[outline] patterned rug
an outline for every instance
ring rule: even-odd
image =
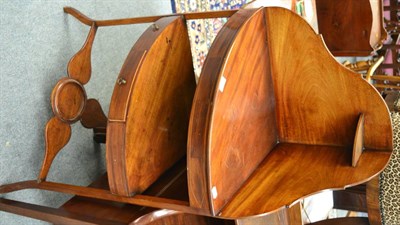
[[[227,18],[218,18],[214,19],[188,20],[187,24],[192,51],[194,70],[195,70],[196,80],[198,80],[203,65],[209,49],[211,45],[217,34],[227,20]],[[219,10],[223,10],[236,9],[241,7],[252,0],[171,0],[172,8],[174,13],[193,12],[197,12]]]

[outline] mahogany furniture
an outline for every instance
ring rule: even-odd
[[[46,155],[39,179],[0,186],[0,194],[31,188],[61,192],[102,201],[88,203],[88,210],[77,212],[73,204],[87,205],[76,198],[59,210],[1,199],[0,209],[6,211],[59,223],[81,220],[85,223],[115,224],[128,222],[134,224],[154,224],[151,218],[164,214],[160,223],[178,224],[187,219],[200,224],[216,219],[217,223],[230,223],[219,219],[232,220],[237,224],[256,224],[279,221],[283,224],[301,224],[299,201],[305,197],[327,189],[341,189],[371,180],[385,167],[393,150],[391,124],[387,107],[377,91],[359,75],[345,68],[334,60],[321,39],[302,18],[288,10],[280,8],[245,9],[234,12],[199,13],[104,21],[93,20],[71,8],[64,10],[92,28],[86,43],[69,64],[68,75],[57,84],[52,95],[54,116],[46,127]],[[90,50],[97,26],[155,21],[132,48],[116,81],[105,128],[104,116],[99,105],[87,99],[83,86],[90,79]],[[87,127],[106,133],[106,145],[109,188],[83,187],[47,181],[45,179],[53,158],[68,141],[70,133],[69,124],[79,120]],[[221,16],[232,15],[218,35],[209,52],[196,91],[184,23],[185,18]],[[116,211],[103,201],[131,204],[127,209],[132,217],[119,221],[119,215],[109,217],[110,221],[97,214],[90,215],[90,209],[105,209],[103,216]]]
[[[325,43],[334,56],[368,56],[374,51],[379,50],[382,46],[383,42],[387,37],[386,31],[383,24],[383,8],[381,0],[338,0],[332,1],[320,0],[316,0],[316,4],[318,21],[318,27],[319,33],[323,35]]]

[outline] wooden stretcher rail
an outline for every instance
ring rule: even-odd
[[[93,20],[74,8],[70,7],[64,7],[64,12],[70,14],[84,24],[90,26],[94,24],[98,27],[105,26],[128,25],[132,24],[149,23],[154,22],[160,19],[165,17],[176,16],[183,16],[186,20],[203,19],[229,17],[239,10],[230,10],[218,11],[204,12],[182,13],[162,15],[142,17],[128,18],[121,19],[103,20]]]
[[[117,196],[111,193],[107,190],[104,190],[95,188],[78,186],[60,183],[50,182],[45,181],[39,183],[35,180],[30,180],[4,185],[0,187],[0,194],[8,193],[26,189],[38,189],[43,190],[52,191],[86,197],[97,199],[112,201],[131,204],[144,206],[149,207],[169,209],[179,211],[200,215],[209,215],[209,213],[204,210],[190,207],[188,202],[170,199],[163,198],[144,195],[136,195],[132,197]]]
[[[97,219],[87,216],[78,215],[61,209],[58,209],[42,206],[21,202],[5,199],[0,199],[0,210],[7,212],[29,217],[50,222],[56,224],[70,224],[93,225],[97,224],[110,225],[120,225],[124,224],[113,221],[109,221],[102,219],[101,221]]]

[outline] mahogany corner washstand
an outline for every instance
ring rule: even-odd
[[[301,224],[298,201],[320,191],[341,189],[366,182],[382,171],[389,160],[393,148],[391,123],[388,109],[378,92],[358,74],[345,68],[334,60],[321,39],[302,18],[288,10],[280,8],[265,8],[207,13],[198,13],[103,21],[92,20],[72,8],[65,8],[66,11],[91,27],[88,38],[84,46],[71,60],[68,66],[68,77],[62,78],[52,93],[53,117],[46,126],[46,154],[38,180],[28,181],[0,186],[0,194],[31,188],[55,191],[96,199],[141,206],[132,208],[130,220],[122,222],[111,216],[107,217],[107,209],[100,215],[89,211],[65,213],[66,208],[54,209],[1,199],[0,210],[59,223],[75,222],[109,224],[117,223],[156,224],[168,224],[182,223],[182,218],[174,219],[176,215],[184,215],[194,223],[207,223],[216,218],[215,223],[256,224],[279,220],[281,224]],[[107,118],[96,101],[87,98],[83,85],[90,80],[90,50],[98,26],[153,22],[130,51],[116,82]],[[80,120],[85,127],[94,128],[96,140],[106,143],[107,177],[109,188],[83,187],[46,181],[47,173],[55,156],[70,139],[70,124]],[[216,17],[231,16],[214,41],[209,52],[197,87],[194,78],[185,19]]]

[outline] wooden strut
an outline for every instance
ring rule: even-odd
[[[206,210],[190,207],[188,202],[184,201],[169,199],[158,197],[146,195],[136,195],[132,197],[127,197],[115,195],[110,192],[111,191],[89,187],[85,187],[53,182],[43,181],[39,183],[35,180],[29,180],[0,186],[0,194],[3,194],[22,190],[27,189],[36,189],[59,192],[79,196],[102,200],[112,201],[130,204],[163,209],[167,209],[174,210],[198,215],[211,216]]]
[[[93,128],[96,137],[104,133],[107,125],[107,118],[104,113],[99,102],[95,99],[87,99],[86,93],[84,85],[88,83],[90,79],[92,70],[91,67],[91,52],[97,29],[96,25],[92,23],[88,36],[83,46],[70,60],[67,67],[68,76],[61,78],[54,88],[51,95],[51,100],[54,117],[47,122],[45,129],[45,154],[41,169],[38,178],[38,182],[45,181],[53,161],[56,156],[69,141],[71,134],[71,126],[69,126],[79,120],[85,128]]]
[[[77,19],[82,23],[89,26],[95,25],[96,27],[109,26],[125,25],[145,23],[151,23],[156,21],[164,17],[177,16],[183,16],[186,20],[203,19],[229,17],[239,10],[225,10],[221,11],[201,12],[182,13],[162,15],[142,17],[129,18],[106,20],[95,20],[88,17],[76,9],[71,7],[64,7],[64,12],[69,14]]]

